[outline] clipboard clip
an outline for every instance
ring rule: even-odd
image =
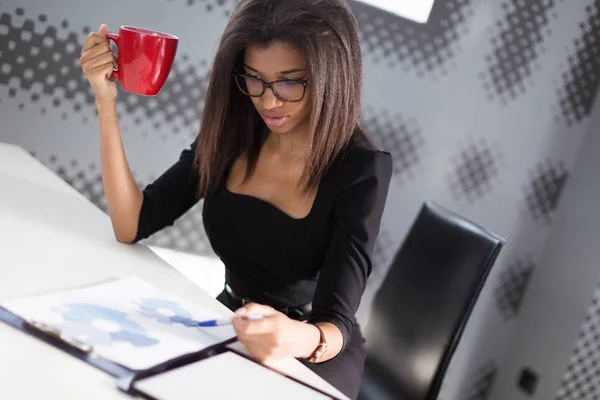
[[[33,320],[24,320],[23,325],[27,328],[34,331],[39,332],[60,341],[65,343],[70,346],[90,356],[93,352],[93,346],[85,342],[64,333],[55,327],[45,323]]]

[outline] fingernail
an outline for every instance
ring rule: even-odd
[[[245,315],[247,312],[246,308],[244,307],[242,307],[235,311],[235,314],[239,316]]]

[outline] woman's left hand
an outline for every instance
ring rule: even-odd
[[[268,306],[253,303],[249,303],[237,311],[233,321],[233,326],[237,334],[239,341],[247,348],[251,355],[261,361],[296,356],[294,352],[299,339],[295,337],[303,329],[298,329],[298,325],[303,323],[291,319],[284,314]],[[260,320],[251,320],[243,318],[249,314],[258,314],[267,317]]]

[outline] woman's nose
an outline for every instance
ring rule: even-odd
[[[276,97],[272,89],[273,88],[267,88],[261,97],[260,101],[263,108],[269,110],[278,107],[282,106],[284,103],[283,101]]]

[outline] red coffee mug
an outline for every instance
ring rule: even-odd
[[[118,50],[117,63],[118,67],[112,74],[120,83],[122,88],[129,92],[147,96],[154,96],[160,92],[170,72],[175,56],[179,40],[176,36],[153,30],[130,26],[121,26],[118,34],[109,34],[108,38],[114,41]]]

